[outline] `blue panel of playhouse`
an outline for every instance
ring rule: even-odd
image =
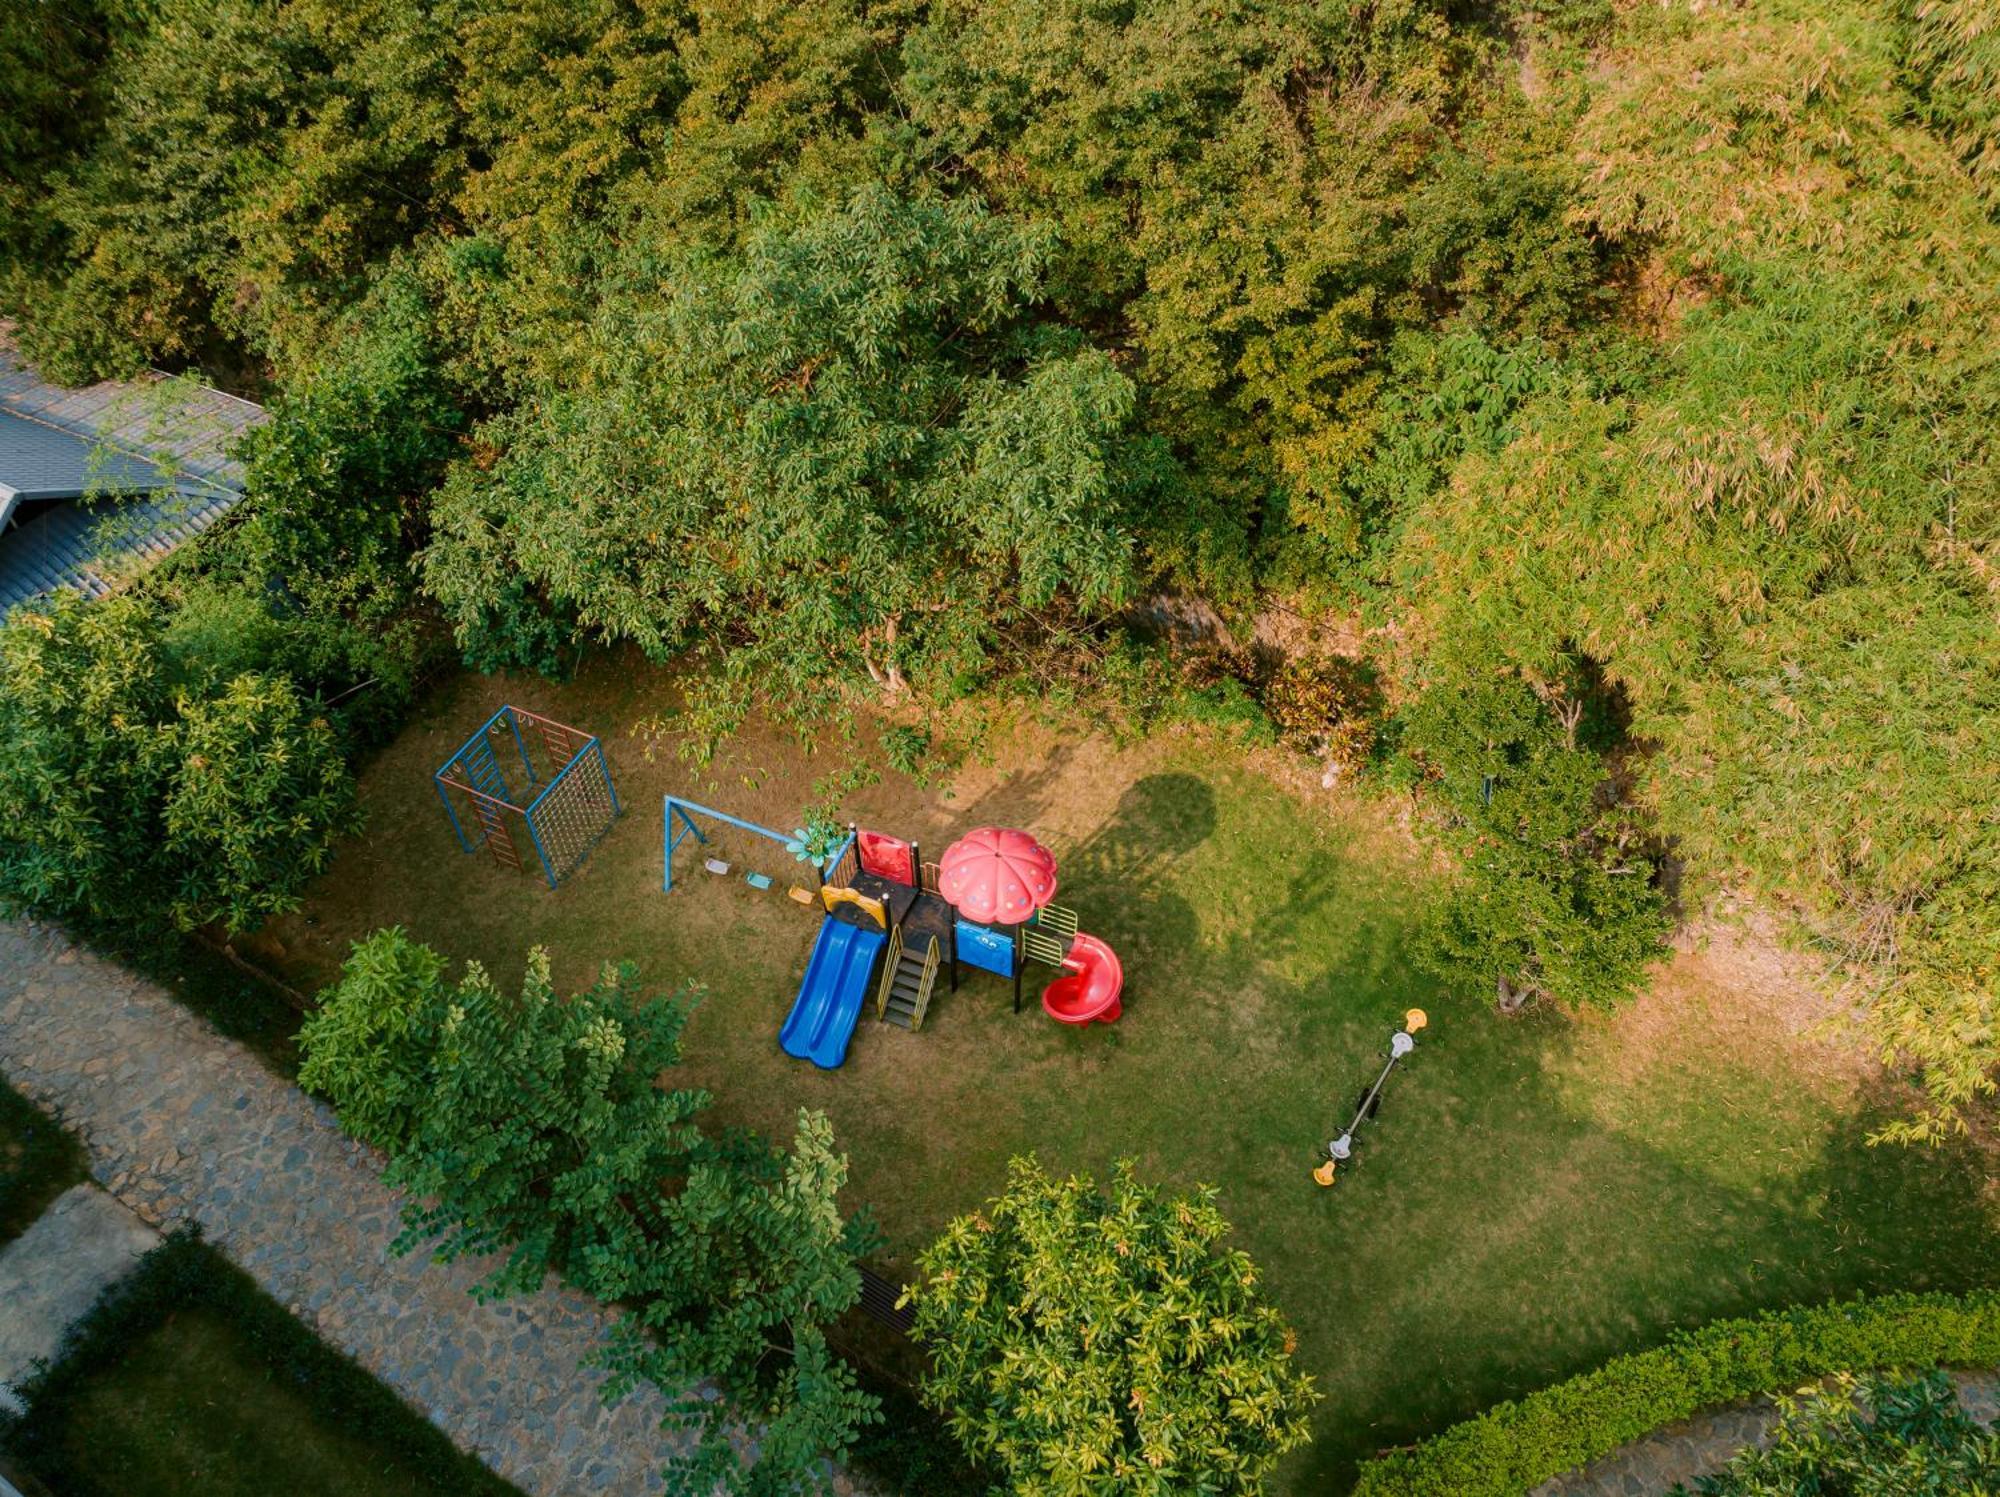
[[[1011,935],[959,919],[956,924],[956,941],[958,958],[962,962],[1003,977],[1013,977],[1015,970],[1015,943]]]

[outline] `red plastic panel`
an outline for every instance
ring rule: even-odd
[[[911,844],[904,840],[863,829],[856,832],[858,859],[862,871],[905,885],[915,885],[914,864]]]

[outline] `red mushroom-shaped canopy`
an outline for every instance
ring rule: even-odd
[[[1057,888],[1056,865],[1052,855],[1030,835],[1019,830],[989,827],[976,829],[952,844],[940,859],[939,893],[967,919],[980,923],[1016,924],[1024,921],[1052,898]]]

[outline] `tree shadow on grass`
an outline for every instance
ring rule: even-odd
[[[1261,1254],[1278,1299],[1300,1320],[1307,1354],[1331,1395],[1316,1421],[1316,1444],[1289,1463],[1285,1491],[1345,1491],[1361,1458],[1667,1338],[1674,1330],[1788,1305],[1908,1289],[1960,1290],[1995,1281],[2000,1243],[1982,1200],[1983,1169],[1974,1149],[1888,1154],[1865,1143],[1881,1116],[1864,1108],[1829,1119],[1823,1136],[1790,1142],[1819,1148],[1814,1163],[1743,1188],[1718,1185],[1715,1173],[1651,1145],[1639,1130],[1612,1128],[1570,1112],[1541,1063],[1545,1049],[1565,1042],[1559,1025],[1538,1033],[1486,1016],[1459,1014],[1425,1039],[1338,1187],[1290,1203],[1289,1229]],[[1734,1115],[1728,1095],[1686,1098],[1712,1130],[1756,1128],[1757,1120]]]

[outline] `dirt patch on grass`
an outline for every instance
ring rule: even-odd
[[[1814,1078],[1817,1088],[1851,1096],[1881,1070],[1850,1023],[1852,1010],[1810,959],[1785,946],[1773,918],[1753,912],[1737,918],[1704,921],[1685,930],[1644,991],[1614,1013],[1581,1017],[1580,1026],[1601,1034],[1602,1075],[1609,1081],[1629,1081],[1671,1059],[1726,1054],[1748,1061],[1780,1051],[1792,1072]]]

